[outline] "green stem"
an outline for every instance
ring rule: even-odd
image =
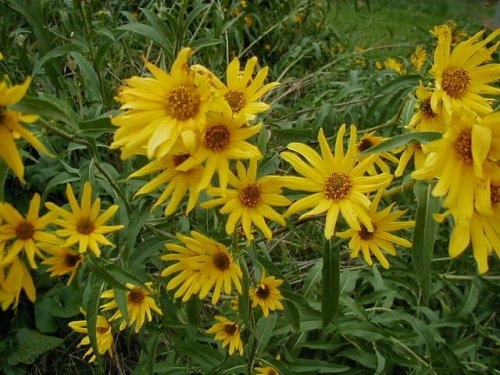
[[[3,202],[5,199],[5,184],[8,172],[8,167],[6,163],[1,160],[0,161],[0,202]]]

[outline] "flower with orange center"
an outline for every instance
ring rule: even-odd
[[[129,319],[128,322],[124,320],[120,323],[120,330],[124,330],[127,325],[131,326],[135,324],[135,333],[138,333],[144,324],[146,317],[151,323],[152,319],[151,309],[161,316],[162,314],[160,309],[156,304],[154,300],[151,296],[151,289],[153,284],[150,281],[144,284],[148,289],[144,288],[128,283],[126,285],[128,289],[125,293],[127,311]],[[101,306],[102,311],[107,311],[116,310],[110,319],[112,321],[123,318],[122,312],[118,308],[115,298],[115,291],[111,289],[101,293],[101,298],[106,299],[111,299],[111,301]]]
[[[375,167],[376,165],[383,173],[390,173],[391,169],[386,161],[389,161],[393,163],[398,163],[399,160],[389,151],[384,151],[386,152],[376,153],[377,157],[373,161],[373,165],[366,171],[371,175],[377,174]],[[371,132],[362,136],[359,141],[357,145],[358,152],[362,152],[387,140],[387,138],[375,135],[375,132]]]
[[[99,356],[107,353],[110,357],[114,356],[112,327],[106,318],[101,315],[97,315],[96,328],[97,345]],[[87,320],[82,320],[80,321],[73,321],[67,324],[75,332],[84,334],[86,335],[80,342],[78,346],[90,346],[86,353],[84,354],[83,358],[92,355],[89,360],[89,364],[96,360],[96,356],[91,345],[89,336],[88,335]]]
[[[363,176],[378,155],[371,155],[360,162],[357,157],[356,127],[351,125],[349,146],[345,156],[343,142],[346,130],[345,125],[341,125],[336,140],[335,155],[333,155],[321,128],[318,136],[321,152],[321,156],[309,146],[298,143],[290,143],[287,148],[298,153],[284,152],[280,155],[303,177],[289,176],[283,176],[284,185],[292,189],[305,191],[311,194],[293,203],[285,214],[285,218],[297,212],[313,207],[311,210],[300,216],[299,220],[326,212],[326,220],[324,232],[326,238],[330,239],[334,235],[338,217],[341,213],[348,225],[355,230],[361,229],[358,219],[369,231],[373,231],[372,223],[367,212],[370,205],[370,201],[365,194],[386,187],[390,183],[392,176],[386,173],[369,176]],[[305,160],[301,159],[297,154],[301,155]]]
[[[243,344],[240,335],[240,327],[237,323],[230,320],[222,316],[215,315],[215,319],[220,323],[215,323],[212,327],[207,330],[206,329],[206,333],[215,333],[215,340],[222,341],[222,346],[223,348],[229,345],[229,354],[232,355],[236,351],[238,351],[240,355],[243,355]]]
[[[74,251],[67,247],[55,246],[44,246],[43,250],[51,255],[44,259],[43,264],[52,266],[46,270],[50,273],[50,277],[55,277],[70,274],[67,284],[71,284],[71,283],[84,260],[84,256],[78,252]]]
[[[500,35],[500,29],[495,29],[485,40],[480,40],[485,31],[479,32],[472,37],[460,43],[450,52],[452,33],[448,26],[443,26],[439,32],[438,44],[434,53],[434,63],[431,72],[436,81],[436,90],[433,92],[431,102],[432,109],[435,113],[442,101],[445,110],[444,115],[449,117],[454,108],[467,107],[480,114],[491,112],[492,108],[487,98],[480,95],[500,95],[500,89],[487,84],[500,80],[500,64],[485,64],[495,52],[500,41],[488,48],[487,45]]]
[[[182,297],[184,302],[190,299],[192,295],[198,294],[200,299],[204,299],[213,288],[212,303],[217,304],[223,290],[225,294],[230,294],[234,285],[239,293],[242,293],[241,281],[242,275],[240,266],[234,261],[232,256],[224,245],[195,231],[191,231],[191,238],[177,233],[177,238],[184,243],[186,247],[175,244],[165,244],[166,248],[172,252],[161,257],[166,261],[174,261],[176,262],[162,271],[161,276],[165,277],[177,273],[179,273],[168,282],[166,289],[170,290],[178,288],[174,296],[176,298]]]
[[[208,193],[212,195],[221,197],[200,204],[203,208],[210,208],[218,205],[225,204],[219,211],[223,214],[229,214],[226,224],[226,231],[229,235],[233,233],[238,222],[241,221],[244,233],[249,240],[253,239],[252,228],[252,223],[260,229],[268,239],[272,238],[272,233],[265,221],[265,217],[284,226],[285,222],[282,216],[271,207],[274,206],[282,207],[287,206],[291,203],[288,199],[281,195],[281,176],[265,176],[257,179],[257,161],[254,159],[250,161],[248,170],[246,170],[241,162],[238,162],[236,167],[238,175],[237,178],[231,171],[229,175],[229,183],[234,189],[209,188]]]
[[[272,367],[269,366],[265,367],[258,367],[254,369],[257,371],[256,375],[280,375],[279,371]]]
[[[146,66],[154,76],[146,78],[133,77],[125,81],[127,85],[121,89],[118,97],[123,113],[112,119],[113,124],[119,127],[115,134],[111,148],[122,148],[122,158],[126,159],[134,155],[146,153],[149,158],[155,157],[159,158],[167,155],[179,138],[189,150],[195,146],[197,132],[205,123],[205,117],[211,102],[212,95],[207,79],[195,79],[195,73],[187,64],[189,58],[193,52],[190,48],[184,48],[179,53],[169,74],[150,63],[146,62]]]
[[[417,105],[418,110],[412,117],[409,124],[405,127],[414,131],[427,132],[442,132],[446,131],[446,124],[442,114],[442,107],[439,106],[433,110],[431,103],[432,92],[426,89],[422,82],[420,80],[419,86],[416,91],[416,94],[419,101]]]
[[[43,255],[39,248],[39,244],[57,244],[62,241],[53,234],[47,232],[45,228],[56,221],[56,216],[52,213],[48,213],[41,217],[39,215],[41,200],[40,195],[36,193],[31,200],[26,218],[22,215],[12,206],[8,203],[0,203],[0,215],[7,222],[0,226],[0,241],[6,241],[6,253],[0,266],[10,263],[24,249],[31,268],[36,269],[37,265],[35,259],[35,254],[43,259]]]
[[[71,212],[50,202],[46,204],[47,208],[60,217],[53,222],[63,228],[56,231],[57,236],[68,237],[66,241],[62,246],[69,247],[77,243],[79,244],[79,253],[85,253],[89,247],[97,258],[101,252],[99,244],[110,246],[114,246],[104,235],[124,228],[124,225],[106,226],[104,224],[111,219],[118,209],[119,205],[112,205],[102,215],[100,210],[101,204],[100,197],[92,203],[92,189],[90,182],[86,181],[83,187],[83,192],[81,200],[81,205],[78,204],[71,185],[67,183],[66,193],[71,210]]]
[[[254,288],[250,288],[250,296],[252,300],[252,307],[254,308],[260,306],[262,310],[265,317],[269,316],[269,311],[279,310],[283,310],[284,307],[280,300],[284,298],[278,288],[284,281],[280,279],[277,279],[273,276],[266,277],[264,272],[261,277],[260,283]]]

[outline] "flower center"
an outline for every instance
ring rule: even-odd
[[[5,107],[1,106],[0,107],[0,123],[1,123],[5,116]]]
[[[358,149],[360,152],[365,150],[373,146],[370,140],[366,138],[365,138],[361,140],[358,145]]]
[[[328,199],[336,200],[340,200],[348,195],[352,187],[352,183],[349,176],[343,173],[334,172],[333,174],[326,179],[324,190],[325,194]]]
[[[432,110],[431,105],[429,101],[425,101],[427,102],[422,103],[420,107],[421,112],[424,118],[429,119],[431,119],[435,117],[436,115]]]
[[[145,298],[145,294],[140,288],[134,287],[130,292],[127,298],[130,303],[136,304],[140,304],[144,299]]]
[[[494,208],[496,205],[496,204],[500,202],[500,185],[496,185],[490,184],[490,194],[491,204]]]
[[[364,240],[368,240],[372,238],[376,229],[376,227],[373,223],[372,225],[374,230],[373,232],[369,232],[365,226],[363,225],[365,224],[360,223],[360,230],[358,233],[361,239]]]
[[[461,68],[449,68],[443,73],[441,85],[444,91],[450,96],[454,98],[461,98],[465,93],[470,84],[470,77],[467,72],[467,71]]]
[[[233,112],[233,113],[237,113],[241,111],[244,107],[246,103],[246,100],[243,93],[241,91],[233,90],[229,90],[224,96],[224,98],[231,108]]]
[[[230,140],[230,132],[228,128],[223,124],[219,124],[211,127],[206,130],[204,138],[204,142],[207,148],[213,151],[218,152],[224,149],[229,144]]]
[[[68,267],[73,267],[80,261],[81,257],[79,254],[66,253],[65,256],[64,260],[64,264]]]
[[[268,369],[268,375],[277,375],[276,371],[274,369],[270,369],[269,371]]]
[[[213,255],[213,262],[216,268],[220,271],[226,271],[230,266],[230,260],[228,255],[223,252],[219,252]]]
[[[81,234],[87,235],[93,232],[95,229],[94,223],[90,221],[89,218],[81,218],[78,222],[76,230]]]
[[[260,284],[256,291],[256,294],[259,298],[264,300],[268,298],[270,294],[270,288],[266,285],[262,284],[261,286]]]
[[[224,328],[224,332],[229,335],[231,336],[235,334],[238,328],[238,325],[235,323],[231,323],[229,324],[225,324]]]
[[[240,202],[246,207],[251,208],[255,208],[261,201],[261,189],[260,184],[254,183],[248,186],[239,192],[239,196]]]
[[[20,222],[16,228],[16,235],[18,239],[23,240],[31,239],[33,236],[35,232],[33,225],[25,220],[21,222]]]
[[[466,129],[461,132],[457,138],[454,144],[454,149],[458,157],[462,159],[466,164],[471,164],[473,160],[472,156],[471,133],[471,129]]]
[[[165,105],[168,115],[178,120],[183,121],[196,117],[199,111],[201,103],[201,98],[194,88],[188,87],[184,85],[180,85],[169,92],[165,100]]]
[[[173,158],[173,162],[176,167],[183,163],[185,161],[190,157],[190,154],[181,154],[179,155],[174,155]]]
[[[96,329],[98,333],[102,335],[102,334],[106,334],[107,333],[109,328],[105,327],[97,327]]]

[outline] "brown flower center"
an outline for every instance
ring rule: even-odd
[[[230,259],[228,255],[223,252],[219,252],[213,255],[213,262],[216,268],[220,271],[226,271],[230,266]]]
[[[144,299],[146,295],[145,294],[143,290],[137,287],[134,287],[130,292],[127,298],[128,298],[128,301],[133,304],[140,304]]]
[[[268,298],[271,292],[269,286],[262,284],[263,285],[259,285],[256,291],[256,294],[259,298],[264,300]]]
[[[258,183],[254,183],[247,186],[247,187],[240,191],[239,196],[240,202],[246,207],[251,208],[255,208],[261,201],[261,187]]]
[[[454,144],[454,149],[458,157],[463,160],[467,164],[471,164],[473,160],[472,156],[472,152],[471,137],[472,133],[470,129],[464,129],[459,135],[456,140]]]
[[[435,117],[436,115],[432,110],[431,106],[430,101],[425,101],[427,102],[423,102],[420,107],[420,110],[424,118],[429,119],[431,119]]]
[[[93,232],[95,229],[94,223],[89,220],[89,218],[81,218],[78,222],[76,230],[81,234],[87,235]]]
[[[35,232],[33,225],[25,220],[21,222],[20,222],[16,228],[16,234],[17,238],[21,240],[25,240],[33,238],[33,236]]]
[[[340,200],[348,195],[352,187],[352,183],[349,176],[343,173],[334,172],[333,174],[326,179],[324,190],[325,194],[328,199],[336,200]]]
[[[230,132],[228,128],[223,124],[219,124],[211,127],[206,130],[204,138],[204,143],[208,149],[217,152],[224,150],[230,141]]]
[[[274,369],[270,369],[270,371],[269,369],[267,375],[277,375],[277,373]]]
[[[238,328],[238,327],[237,323],[226,323],[224,327],[224,332],[229,335],[232,336],[235,334]]]
[[[358,145],[358,149],[360,152],[365,150],[373,146],[372,142],[369,139],[365,138],[361,140]]]
[[[496,205],[496,204],[500,202],[500,185],[496,185],[490,184],[490,194],[491,204],[494,208]]]
[[[246,103],[246,100],[243,93],[241,91],[233,90],[229,90],[224,96],[224,98],[231,108],[233,112],[233,113],[237,113],[241,111],[244,107]]]
[[[201,99],[199,93],[194,88],[183,85],[180,85],[169,92],[165,100],[165,107],[168,114],[169,115],[177,120],[183,121],[194,118],[198,114],[201,104]]]
[[[0,107],[0,123],[2,122],[5,116],[6,110],[5,112],[5,107],[1,106]]]
[[[68,267],[73,267],[81,260],[81,256],[78,254],[66,253],[64,259],[64,264]]]
[[[443,89],[450,97],[457,98],[461,98],[466,92],[470,84],[470,77],[466,70],[459,68],[447,68],[443,74],[442,79],[441,85]]]
[[[108,332],[109,328],[107,327],[98,327],[96,328],[97,332],[98,333],[102,335],[102,334],[106,334]]]
[[[174,155],[173,158],[173,162],[176,167],[183,163],[185,161],[190,157],[190,154],[181,154],[179,155]]]
[[[368,240],[372,238],[374,234],[376,227],[374,224],[372,224],[374,232],[369,232],[365,226],[365,225],[360,223],[360,230],[358,233],[361,239],[364,240]]]

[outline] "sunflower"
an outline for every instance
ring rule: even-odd
[[[447,126],[442,114],[442,106],[438,106],[433,110],[431,106],[431,98],[433,93],[425,88],[425,87],[420,80],[419,86],[416,91],[416,94],[419,101],[417,105],[418,110],[412,117],[409,124],[405,127],[414,131],[427,132],[442,132],[446,131]]]
[[[17,257],[20,251],[24,249],[31,267],[36,270],[37,266],[34,256],[44,257],[39,248],[39,244],[58,244],[61,240],[51,233],[47,233],[45,228],[49,225],[55,222],[56,215],[52,213],[48,213],[41,217],[39,215],[41,199],[39,194],[36,192],[30,202],[29,208],[26,217],[19,213],[13,206],[8,203],[0,203],[0,215],[7,222],[0,226],[0,241],[14,241],[9,245],[7,245],[7,253],[4,258],[2,264],[7,264]]]
[[[237,57],[233,59],[227,68],[227,86],[222,83],[212,74],[211,77],[214,85],[227,104],[231,107],[232,113],[236,116],[242,116],[246,121],[254,119],[256,115],[269,109],[270,105],[258,100],[273,88],[279,85],[278,81],[263,85],[268,73],[268,67],[265,67],[258,71],[255,77],[252,77],[258,61],[257,57],[253,57],[247,61],[244,71],[240,71],[240,63]],[[206,68],[200,65],[196,65],[194,69],[205,74],[211,74]]]
[[[406,73],[406,69],[404,64],[402,61],[398,61],[392,58],[387,58],[385,62],[384,63],[385,68],[396,72],[401,75],[405,75]]]
[[[205,117],[211,101],[212,93],[206,79],[195,79],[195,72],[190,69],[187,63],[189,58],[193,52],[190,48],[184,48],[179,52],[169,74],[150,63],[146,62],[146,66],[153,76],[147,78],[133,77],[125,81],[128,86],[122,88],[118,96],[118,101],[122,104],[121,109],[126,111],[112,119],[112,123],[120,128],[115,133],[111,148],[122,148],[122,158],[126,159],[135,154],[142,154],[145,150],[149,158],[155,156],[159,158],[166,155],[180,138],[188,149],[194,148],[196,134],[205,123]]]
[[[417,45],[414,53],[411,55],[410,60],[411,64],[415,67],[417,71],[421,71],[427,59],[427,53],[425,49],[421,46]]]
[[[220,197],[200,204],[203,208],[210,208],[219,205],[224,204],[220,211],[223,214],[230,214],[226,223],[226,231],[229,235],[233,233],[236,225],[241,220],[244,232],[248,240],[254,239],[251,227],[252,223],[260,229],[268,239],[272,238],[272,233],[265,221],[264,217],[274,221],[284,226],[286,224],[282,216],[270,206],[276,206],[280,207],[287,206],[291,203],[289,200],[281,195],[281,176],[265,176],[257,179],[257,162],[254,158],[250,161],[248,170],[246,170],[241,162],[238,162],[236,167],[238,175],[237,178],[231,171],[229,175],[229,184],[236,189],[209,188],[208,193],[214,196],[220,196]]]
[[[242,293],[241,281],[242,273],[239,265],[234,261],[232,256],[224,245],[195,231],[191,231],[191,237],[178,234],[177,238],[184,243],[186,247],[175,244],[166,244],[166,248],[173,253],[162,256],[163,260],[177,262],[162,271],[161,276],[165,277],[175,273],[181,272],[170,280],[166,288],[170,290],[178,288],[174,296],[176,298],[183,296],[183,302],[187,301],[194,294],[198,294],[200,299],[205,298],[211,289],[214,289],[212,296],[212,304],[216,304],[220,298],[221,293],[230,294],[233,283],[238,292]]]
[[[496,30],[483,40],[479,41],[485,31],[479,32],[469,39],[458,44],[450,54],[451,30],[444,25],[439,34],[439,39],[434,55],[434,63],[431,72],[436,81],[436,89],[433,93],[431,101],[432,111],[436,111],[441,102],[445,105],[445,115],[451,115],[453,109],[464,106],[482,114],[493,111],[487,99],[479,95],[483,94],[492,95],[500,95],[500,89],[487,84],[497,81],[500,77],[500,64],[485,64],[496,51],[499,41],[489,48],[485,46],[500,34],[500,28]]]
[[[115,214],[119,207],[118,205],[112,205],[100,216],[101,199],[99,198],[92,203],[92,188],[89,181],[84,184],[80,207],[77,201],[72,188],[70,184],[67,184],[66,193],[72,212],[66,210],[50,202],[46,203],[47,208],[60,217],[54,223],[65,229],[56,230],[56,234],[62,237],[69,237],[62,246],[69,247],[79,242],[79,253],[85,253],[89,247],[98,258],[101,252],[99,244],[115,246],[103,235],[124,228],[124,225],[107,226],[103,225]]]
[[[128,325],[131,326],[135,323],[135,333],[139,332],[143,325],[147,316],[148,321],[152,321],[151,309],[160,315],[163,314],[151,296],[151,288],[153,284],[150,281],[144,284],[148,289],[143,288],[129,283],[125,284],[129,291],[125,291],[127,310],[129,318]],[[123,317],[119,309],[115,299],[115,293],[113,289],[109,289],[101,294],[101,298],[106,299],[111,299],[111,301],[101,306],[102,311],[117,310],[110,319],[112,321]],[[122,321],[120,325],[120,330],[123,330],[126,326],[128,322]]]
[[[344,239],[350,238],[349,246],[352,258],[357,258],[361,249],[365,261],[370,265],[374,264],[371,258],[371,253],[376,257],[384,268],[389,269],[389,263],[381,250],[383,250],[394,256],[396,255],[396,250],[392,243],[394,243],[407,248],[412,246],[411,242],[407,240],[390,233],[397,230],[411,228],[415,225],[415,221],[396,222],[406,211],[392,211],[394,203],[380,211],[377,211],[382,195],[382,191],[379,191],[376,195],[371,204],[368,213],[372,222],[373,231],[369,232],[363,224],[360,224],[360,230],[349,229],[343,232],[337,233],[337,236]]]
[[[241,116],[233,118],[229,107],[226,105],[220,107],[221,111],[210,113],[207,117],[207,124],[201,136],[201,142],[190,158],[189,158],[176,168],[180,171],[187,171],[203,163],[205,167],[200,181],[198,185],[198,191],[200,191],[208,186],[215,172],[218,174],[220,187],[226,189],[230,171],[229,162],[236,159],[250,159],[255,158],[260,159],[262,155],[257,147],[245,141],[260,132],[262,124],[258,124],[254,126],[246,126],[246,122]]]
[[[106,318],[101,315],[97,315],[96,330],[98,353],[102,355],[107,352],[110,357],[113,357],[114,352],[113,347],[113,338],[112,327]],[[81,320],[79,321],[73,321],[67,324],[75,332],[84,334],[86,335],[80,342],[78,346],[90,346],[89,348],[82,358],[84,358],[92,354],[89,363],[96,361],[96,356],[90,343],[90,339],[88,335],[87,320]]]
[[[84,255],[74,251],[67,247],[55,246],[44,246],[43,250],[51,255],[43,260],[43,264],[52,266],[46,270],[50,273],[50,277],[62,276],[68,274],[70,274],[67,284],[71,284],[71,283],[84,260]]]
[[[0,82],[0,138],[2,141],[2,147],[0,147],[0,156],[14,173],[20,181],[24,183],[24,166],[19,152],[15,143],[15,140],[19,135],[39,151],[45,154],[50,154],[44,145],[27,129],[21,123],[31,124],[37,120],[39,116],[33,115],[27,115],[17,111],[7,108],[19,102],[26,93],[31,82],[31,78],[27,78],[23,84],[17,85],[10,85],[8,81],[4,80]]]
[[[128,178],[138,177],[158,172],[162,172],[146,184],[135,194],[135,195],[148,194],[164,185],[166,186],[160,196],[153,206],[153,208],[157,207],[170,198],[168,203],[165,208],[164,213],[166,217],[175,213],[182,199],[189,190],[189,197],[186,210],[187,215],[195,206],[199,196],[198,184],[201,179],[203,172],[203,167],[199,165],[185,171],[180,171],[175,168],[181,164],[191,156],[186,152],[178,151],[151,162],[139,170],[131,174]]]
[[[371,220],[367,213],[370,201],[365,194],[385,187],[390,183],[392,176],[386,173],[370,176],[362,176],[372,164],[377,155],[370,155],[361,162],[357,162],[356,130],[355,126],[351,126],[349,148],[344,156],[343,140],[346,130],[345,125],[341,125],[337,136],[334,157],[321,128],[318,137],[322,156],[308,146],[298,143],[292,143],[288,145],[289,149],[303,156],[307,163],[294,153],[288,152],[281,153],[282,158],[292,165],[294,169],[304,177],[287,176],[283,177],[284,185],[292,189],[306,191],[312,194],[300,199],[292,204],[285,214],[285,218],[297,212],[313,207],[313,209],[300,216],[300,220],[326,211],[325,237],[329,240],[334,234],[338,216],[340,212],[350,227],[357,230],[361,229],[358,219],[362,222],[369,231],[373,231]]]
[[[215,323],[212,327],[207,330],[206,329],[206,333],[215,333],[215,340],[222,341],[222,347],[224,348],[229,344],[229,354],[232,355],[236,351],[238,351],[240,355],[243,355],[243,344],[240,335],[240,327],[237,323],[230,320],[222,316],[215,315],[215,319],[220,323]]]
[[[394,172],[394,177],[400,177],[403,173],[411,159],[413,158],[414,166],[415,169],[419,169],[423,167],[425,161],[426,155],[426,150],[425,145],[418,143],[410,143],[405,146],[401,155],[399,159],[398,164]]]
[[[4,272],[7,268],[0,267],[0,303],[4,312],[12,304],[14,309],[17,307],[22,289],[30,301],[34,303],[36,299],[36,289],[29,271],[22,261],[16,256],[9,265],[8,268],[8,272],[6,276]]]
[[[370,175],[377,174],[375,167],[376,165],[383,173],[391,173],[390,168],[386,161],[390,161],[397,164],[399,160],[390,152],[386,151],[381,153],[376,154],[377,156],[373,162],[372,166],[367,170]],[[359,141],[357,145],[358,152],[361,152],[379,144],[387,140],[387,138],[375,135],[375,132],[371,132],[362,136]]]
[[[280,375],[279,371],[272,367],[268,366],[269,367],[258,367],[254,369],[257,371],[256,375]]]
[[[252,307],[254,308],[260,306],[262,310],[265,317],[269,316],[269,311],[279,310],[283,310],[284,307],[280,301],[284,298],[278,288],[284,281],[280,279],[277,279],[273,276],[266,277],[264,273],[263,273],[259,284],[255,288],[251,288],[250,292],[250,296],[252,300]]]
[[[489,155],[492,138],[497,138],[500,134],[500,128],[486,126],[489,124],[477,124],[475,115],[471,112],[461,110],[453,112],[452,119],[453,126],[446,131],[441,139],[427,144],[429,151],[423,167],[411,173],[414,179],[431,179],[437,177],[439,181],[431,192],[435,196],[445,196],[444,207],[452,208],[461,219],[469,220],[473,212],[475,198],[480,201],[486,200],[484,191],[477,188],[484,177],[483,169]]]

